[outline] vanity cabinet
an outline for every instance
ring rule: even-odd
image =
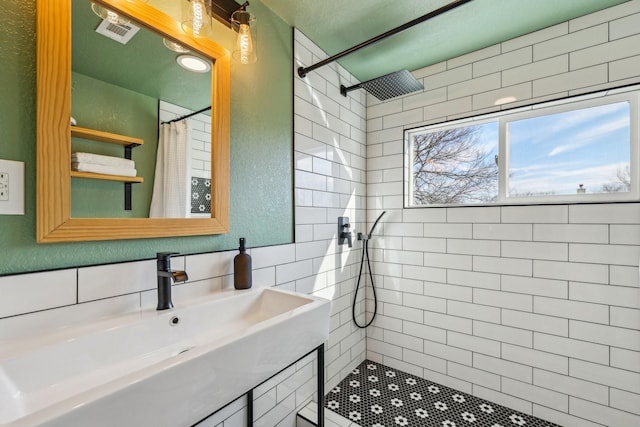
[[[71,126],[71,138],[78,138],[105,143],[120,145],[124,146],[124,157],[130,161],[132,157],[132,149],[141,145],[145,142],[142,139],[123,135],[86,128]],[[132,205],[131,184],[144,182],[144,177],[137,177],[102,174],[90,172],[84,172],[71,170],[70,174],[72,178],[81,178],[123,182],[124,184],[125,210],[132,210]]]

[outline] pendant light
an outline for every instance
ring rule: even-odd
[[[232,26],[238,33],[235,47],[232,53],[232,57],[243,65],[255,63],[257,61],[255,33],[256,20],[255,16],[251,14],[246,10],[247,2],[239,9],[232,14],[231,19]]]

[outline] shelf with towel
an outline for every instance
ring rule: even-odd
[[[113,175],[100,174],[89,172],[83,172],[71,170],[71,177],[83,178],[116,181],[128,183],[140,183],[144,182],[144,177],[136,177]]]
[[[144,144],[143,139],[123,135],[86,128],[71,126],[71,137],[124,146],[124,158],[130,160],[132,157],[131,149]],[[132,210],[131,193],[131,184],[144,182],[144,178],[136,176],[127,176],[70,170],[70,176],[76,178],[95,179],[102,180],[123,182],[125,186],[125,210]]]

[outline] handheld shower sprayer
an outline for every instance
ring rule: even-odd
[[[371,325],[377,313],[377,298],[375,289],[374,280],[368,250],[368,243],[372,236],[372,234],[377,225],[386,211],[383,211],[378,217],[372,226],[368,234],[358,233],[358,240],[363,241],[363,245],[361,261],[354,297],[352,308],[352,318],[356,326],[360,328],[365,328]],[[366,257],[367,265],[373,293],[374,305],[373,315],[370,320],[363,325],[359,324],[356,318],[355,311],[357,296],[359,290],[365,258]]]

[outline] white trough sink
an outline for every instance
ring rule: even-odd
[[[190,426],[249,390],[323,343],[328,338],[330,301],[320,298],[267,288],[242,291],[226,291],[175,309],[158,312],[151,310],[98,323],[76,327],[38,338],[0,343],[0,426],[22,427],[31,426],[61,427],[80,426],[104,427]]]

